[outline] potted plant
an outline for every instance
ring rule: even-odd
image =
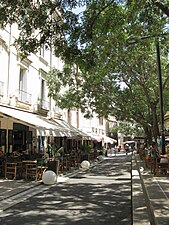
[[[107,153],[107,152],[106,148],[102,147],[101,147],[99,151],[99,155],[101,155],[105,156]]]
[[[81,153],[82,156],[81,161],[85,160],[89,160],[89,153],[91,152],[92,148],[92,146],[91,145],[83,144],[81,147],[81,151],[82,155]]]
[[[51,160],[48,161],[48,170],[51,170],[55,172],[56,174],[57,176],[59,172],[59,171],[61,156],[62,151],[63,153],[63,147],[58,148],[60,149],[56,149],[56,148],[51,146],[50,144],[48,147],[48,148],[52,155],[52,156]]]

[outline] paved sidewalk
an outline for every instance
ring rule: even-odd
[[[168,225],[169,223],[169,175],[165,175],[157,176],[152,175],[149,169],[145,169],[145,167],[144,163],[140,158],[138,154],[135,154],[134,158],[137,166],[143,190],[143,192],[145,199],[150,220],[152,225]]]
[[[146,203],[143,192],[141,178],[140,180],[140,175],[138,169],[137,162],[136,164],[135,156],[133,156],[132,159],[132,193],[133,211],[133,225],[149,225],[151,224],[150,221]]]

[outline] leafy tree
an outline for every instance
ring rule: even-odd
[[[143,136],[144,134],[144,133],[143,129],[139,127],[134,124],[132,124],[125,122],[121,122],[115,126],[111,129],[111,132],[115,133],[119,132],[117,133],[121,133],[127,136],[127,135],[134,136]]]
[[[159,89],[157,73],[157,67],[155,41],[153,37],[163,32],[167,20],[160,19],[156,10],[150,12],[150,9],[145,12],[151,14],[146,18],[144,8],[140,9],[139,5],[134,4],[128,7],[125,7],[121,5],[113,4],[104,7],[104,13],[96,3],[89,5],[86,13],[84,14],[85,20],[86,31],[88,35],[84,52],[84,57],[81,59],[85,61],[84,65],[77,56],[73,62],[79,64],[80,72],[72,67],[72,63],[68,63],[62,74],[62,84],[67,87],[66,94],[56,98],[61,107],[81,107],[83,113],[86,109],[88,117],[92,112],[87,109],[95,111],[100,115],[104,115],[113,114],[118,119],[138,123],[143,127],[147,137],[151,142],[152,132],[156,138],[159,134],[158,124],[159,120]],[[165,79],[163,87],[164,91],[168,85],[167,66],[167,38],[164,36],[161,40],[161,46],[163,50],[162,61],[163,68],[162,73]],[[92,17],[93,7],[96,10],[94,19]],[[152,38],[149,38],[151,33]],[[140,36],[145,38],[139,38]]]
[[[116,18],[118,23],[123,20],[128,16],[134,18],[133,15],[137,13],[138,9],[141,9],[142,14],[140,16],[151,23],[153,19],[151,13],[152,9],[159,16],[159,12],[163,16],[169,16],[168,0],[94,0],[42,0],[0,0],[0,24],[3,29],[8,24],[17,24],[20,31],[19,37],[16,41],[16,45],[20,51],[26,55],[26,54],[37,51],[42,44],[45,44],[46,48],[50,48],[51,46],[55,49],[55,53],[61,55],[65,59],[74,59],[74,56],[81,56],[85,53],[78,46],[82,47],[85,42],[91,38],[92,33],[96,23],[100,20],[101,16],[107,13],[106,26],[108,26],[111,32],[112,27],[109,27],[111,19]],[[129,7],[130,9],[127,16],[122,19],[123,15],[116,14],[117,12],[116,8],[121,6],[124,8]],[[85,5],[86,9],[84,15],[74,13],[71,11],[77,7],[84,7]]]
[[[159,110],[159,93],[156,66],[155,41],[153,37],[160,37],[160,44],[162,51],[162,72],[164,79],[163,83],[164,91],[168,87],[167,62],[167,51],[168,41],[167,37],[168,27],[168,17],[169,13],[168,0],[159,1],[155,0],[75,0],[62,0],[58,1],[52,0],[37,1],[21,0],[0,0],[0,22],[2,29],[8,24],[17,23],[20,33],[18,38],[15,44],[24,57],[31,52],[36,52],[43,43],[48,48],[53,48],[56,56],[60,56],[65,62],[65,67],[63,71],[51,70],[48,82],[50,90],[50,94],[62,108],[79,108],[89,116],[95,111],[100,115],[107,115],[111,113],[121,120],[133,121],[141,125],[149,138],[153,132],[156,137],[158,134]],[[85,6],[84,12],[77,14],[72,11],[76,6]],[[61,86],[65,87],[65,94],[60,92]],[[166,98],[167,92],[163,92]],[[165,110],[167,110],[168,103],[166,106]]]

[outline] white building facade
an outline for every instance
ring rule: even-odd
[[[69,140],[81,136],[82,142],[86,132],[86,135],[85,139],[93,137],[94,140],[99,141],[97,137],[102,137],[103,145],[109,141],[104,138],[108,135],[110,129],[108,121],[103,118],[98,118],[95,114],[92,119],[85,119],[79,110],[70,111],[66,110],[62,110],[56,106],[54,101],[48,97],[48,90],[46,82],[46,75],[51,67],[55,66],[58,69],[62,71],[63,63],[60,59],[55,57],[50,50],[46,50],[42,47],[37,54],[30,54],[27,58],[22,59],[13,44],[18,34],[16,25],[12,26],[7,26],[5,30],[0,30],[0,146],[4,152],[9,153],[17,149],[21,150],[30,149],[36,146],[38,151],[45,151],[48,143],[53,142],[59,146],[63,145],[63,141],[66,137]]]

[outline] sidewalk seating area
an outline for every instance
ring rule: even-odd
[[[1,177],[0,180],[0,199],[2,204],[1,204],[0,208],[0,212],[7,209],[12,205],[20,202],[20,199],[22,199],[24,194],[28,195],[29,197],[50,188],[50,185],[43,185],[43,184],[42,180],[38,180],[32,179],[28,180],[22,179],[15,179],[17,180],[11,179],[4,179],[4,177]],[[64,169],[63,174],[59,174],[57,182],[62,182],[68,179],[70,179],[68,178],[74,176],[81,170],[72,167],[71,169],[67,171],[67,170]],[[101,160],[96,160],[96,159],[92,161],[91,162],[91,167],[92,167],[101,162]],[[9,201],[8,201],[8,198],[13,200]],[[60,173],[62,171],[58,172]]]
[[[46,170],[50,170],[54,171],[57,175],[65,173],[71,171],[72,169],[76,169],[80,167],[80,163],[85,159],[86,159],[91,162],[95,160],[97,160],[96,159],[98,155],[94,152],[90,152],[87,156],[84,155],[66,154],[56,159],[50,158],[46,158],[46,157],[42,155],[38,155],[33,157],[32,156],[25,158],[21,156],[7,156],[1,157],[0,168],[0,177],[6,179],[10,179],[17,180],[21,179],[28,180],[35,180],[37,181],[42,179],[42,175]]]
[[[164,155],[160,154],[159,155],[158,157],[154,158],[149,155],[145,155],[143,151],[142,150],[139,154],[140,159],[144,161],[144,165],[147,170],[150,170],[151,174],[158,176],[164,175],[168,176],[169,174],[169,155],[168,153]]]
[[[2,177],[4,177],[6,179],[14,179],[14,180],[18,179],[33,180],[37,180],[41,179],[43,173],[47,168],[47,167],[42,161],[42,159],[34,160],[18,160],[14,159],[13,161],[11,158],[9,162],[8,157],[5,161],[4,159],[2,170],[3,168],[4,174],[2,172]]]

